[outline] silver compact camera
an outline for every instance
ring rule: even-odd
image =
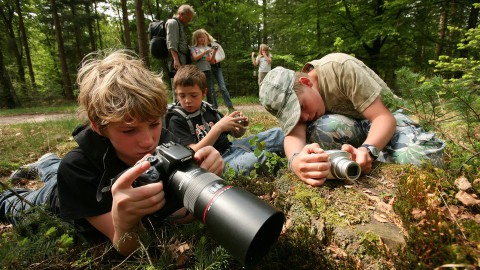
[[[326,153],[330,155],[329,160],[331,164],[329,176],[328,174],[327,179],[337,179],[354,180],[358,179],[361,173],[361,169],[360,165],[352,160],[350,153],[342,150],[327,150]]]
[[[241,120],[238,120],[236,122],[239,124],[241,124],[245,121]],[[241,116],[238,114],[234,116],[234,118],[238,118]]]

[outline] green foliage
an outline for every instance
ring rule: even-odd
[[[404,97],[416,97],[413,99],[409,99],[404,108],[419,118],[422,124],[432,128],[449,141],[449,151],[456,154],[451,166],[465,166],[465,162],[469,162],[476,168],[480,163],[478,158],[480,151],[480,97],[479,92],[480,80],[479,61],[469,58],[441,56],[438,61],[429,61],[434,65],[438,75],[430,78],[410,71],[405,67],[397,72],[399,87]],[[468,49],[472,55],[480,55],[480,46],[477,42],[480,38],[479,27],[468,31],[464,40],[459,45],[460,50]],[[461,137],[451,136],[454,131],[463,133]]]
[[[63,265],[62,258],[68,258],[75,242],[83,242],[76,235],[74,228],[70,225],[60,220],[41,207],[36,207],[25,213],[22,220],[15,228],[15,233],[6,237],[2,237],[0,241],[0,265],[9,269],[27,268],[32,264],[43,260],[51,261],[52,265]]]

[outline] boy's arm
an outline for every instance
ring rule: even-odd
[[[328,160],[328,154],[324,153],[324,150],[316,143],[306,145],[306,123],[299,123],[294,128],[285,138],[284,143],[284,150],[289,162],[289,168],[304,182],[312,186],[320,186],[325,182],[326,177],[329,173],[330,163]]]
[[[367,144],[372,145],[381,150],[388,144],[395,132],[396,126],[396,121],[392,114],[384,105],[380,97],[377,97],[373,102],[362,114],[372,123],[366,139],[363,144]],[[361,167],[363,173],[369,173],[371,169],[373,160],[369,154],[367,148],[363,147],[355,148],[349,145],[344,145],[341,149],[352,153],[353,158]]]
[[[241,129],[245,127],[237,121],[241,120],[244,121],[248,119],[247,117],[234,117],[240,112],[236,111],[230,114],[226,115],[213,125],[210,130],[207,134],[199,143],[187,145],[195,151],[197,151],[202,148],[206,146],[213,146],[223,132],[231,132],[232,130]]]

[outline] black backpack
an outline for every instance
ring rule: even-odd
[[[178,101],[176,103],[168,104],[167,108],[167,112],[165,118],[165,124],[164,126],[168,129],[169,122],[172,116],[175,115],[179,116],[183,118],[187,121],[190,131],[193,137],[197,140],[196,132],[191,119],[201,114],[202,121],[205,128],[209,131],[210,127],[206,122],[203,116],[203,112],[207,111],[207,110],[212,112],[217,116],[217,121],[221,119],[222,115],[208,102],[202,102],[201,109],[191,114],[185,113]]]
[[[150,52],[155,58],[160,59],[166,59],[169,54],[169,50],[166,43],[166,39],[167,33],[165,25],[167,21],[160,20],[162,21],[152,21],[149,25],[148,31],[150,40]],[[179,21],[175,19],[178,22]]]

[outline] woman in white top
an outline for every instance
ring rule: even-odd
[[[261,44],[259,50],[258,56],[255,59],[255,52],[252,52],[251,56],[253,65],[255,66],[259,65],[258,74],[258,85],[260,86],[263,80],[267,73],[271,70],[272,56],[269,50],[269,46],[265,44]]]

